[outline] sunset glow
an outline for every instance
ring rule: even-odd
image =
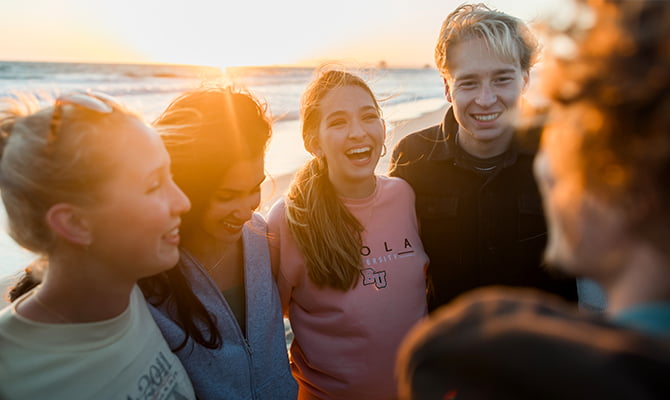
[[[371,1],[349,0],[327,3],[304,0],[262,1],[233,1],[193,0],[181,2],[118,0],[113,2],[90,0],[64,0],[57,2],[46,0],[37,0],[29,2],[14,1],[3,4],[5,17],[0,28],[0,34],[5,39],[0,44],[0,59],[9,60],[44,61],[135,62],[153,62],[221,66],[314,64],[324,60],[343,60],[374,64],[384,59],[389,65],[417,67],[432,63],[432,49],[442,21],[462,0],[379,0]],[[539,2],[531,0],[499,0],[487,2],[491,6],[530,21],[560,5],[560,0]]]

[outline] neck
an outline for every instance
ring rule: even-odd
[[[331,179],[331,183],[338,195],[346,198],[359,199],[365,198],[373,194],[376,188],[376,175],[372,175],[357,182],[336,182]]]
[[[182,247],[186,249],[197,261],[204,269],[220,290],[224,291],[232,287],[243,285],[244,279],[243,240],[241,238],[233,242],[224,242],[219,240],[215,240],[209,235],[209,239],[197,240],[197,236],[189,236],[189,240],[185,241]]]
[[[670,301],[670,261],[652,246],[639,246],[627,259],[619,274],[609,280],[603,279],[603,285],[608,297],[608,314],[615,315],[628,308],[646,303],[665,302]]]
[[[182,238],[182,247],[186,249],[205,269],[209,268],[220,262],[222,257],[227,258],[229,254],[237,249],[238,243],[241,239],[234,242],[228,242],[219,240],[204,232],[200,231],[184,235]]]
[[[129,305],[130,294],[135,282],[121,280],[116,274],[106,273],[110,268],[104,269],[92,262],[66,263],[54,256],[49,262],[42,284],[38,287],[37,292],[27,299],[25,306],[18,312],[30,319],[42,322],[75,323],[85,323],[101,321],[113,318],[122,313]],[[38,295],[37,301],[33,298]]]
[[[512,129],[494,140],[486,141],[476,140],[466,133],[462,133],[460,126],[457,136],[457,144],[465,151],[471,155],[478,158],[483,159],[491,158],[499,155],[505,152],[510,147],[514,133]]]

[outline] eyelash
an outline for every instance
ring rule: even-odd
[[[157,178],[148,189],[147,193],[152,193],[158,190],[162,187],[163,183],[163,179],[161,178]]]
[[[330,127],[337,127],[342,126],[346,124],[346,121],[342,120],[333,120],[335,121],[331,121],[328,125]]]

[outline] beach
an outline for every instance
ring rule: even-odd
[[[377,174],[386,174],[392,150],[395,144],[402,138],[408,134],[441,122],[447,107],[446,101],[442,107],[404,119],[396,120],[387,124],[387,138],[386,145],[388,150],[386,155],[380,160],[377,169]],[[21,263],[15,266],[15,273],[0,277],[0,290],[3,295],[4,302],[0,301],[3,306],[8,304],[5,294],[16,278],[31,259],[34,259],[34,255],[22,249],[15,244],[6,235],[0,243],[0,254],[5,255],[9,254],[13,261]],[[285,194],[296,170],[271,176],[262,184],[262,203],[259,209],[260,214],[266,215],[270,208],[279,198]],[[294,145],[302,147],[302,141]]]

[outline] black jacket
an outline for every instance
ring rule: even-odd
[[[532,171],[534,152],[515,141],[501,158],[495,171],[487,175],[475,171],[468,160],[472,158],[457,145],[455,139],[458,125],[450,108],[441,124],[409,135],[401,140],[394,149],[391,164],[391,174],[407,180],[416,192],[416,206],[423,244],[430,259],[428,271],[428,306],[430,311],[450,301],[459,294],[471,289],[494,284],[499,285],[533,287],[557,294],[572,302],[577,299],[576,281],[559,276],[557,272],[550,272],[543,266],[542,259],[546,241],[546,228],[541,199]]]

